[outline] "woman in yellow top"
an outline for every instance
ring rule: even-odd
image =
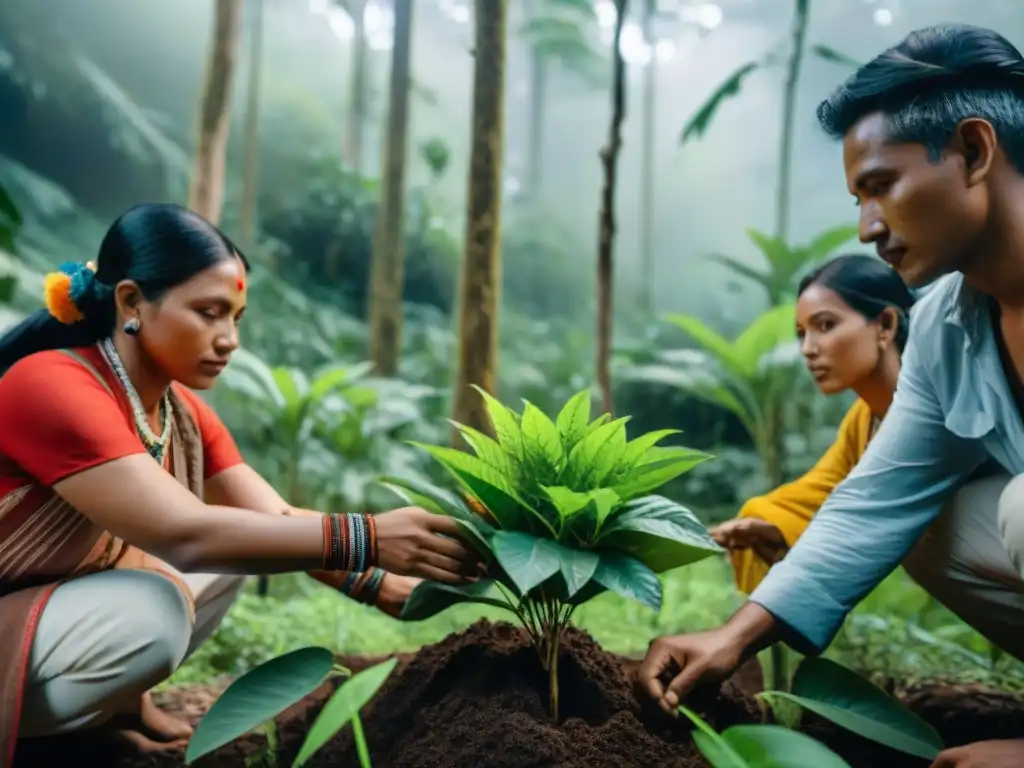
[[[821,391],[828,396],[853,389],[858,398],[841,422],[835,442],[811,470],[800,478],[747,501],[736,518],[711,530],[712,537],[730,552],[738,588],[748,595],[763,579],[771,565],[780,560],[802,534],[826,498],[856,465],[891,403],[900,370],[900,358],[908,333],[908,313],[915,299],[896,272],[877,259],[866,255],[845,255],[832,260],[803,279],[798,290],[796,329],[807,365]]]

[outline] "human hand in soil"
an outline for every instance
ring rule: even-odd
[[[400,617],[406,601],[413,590],[423,579],[413,577],[401,576],[391,573],[386,573],[381,581],[375,606],[385,613],[396,618]]]
[[[378,557],[378,565],[389,573],[422,578],[449,584],[460,585],[476,581],[481,572],[481,562],[478,554],[464,546],[458,539],[461,532],[455,519],[416,507],[405,507],[375,516]]]
[[[1019,768],[1024,765],[1024,738],[1014,740],[998,740],[984,741],[946,750],[940,753],[929,768]]]
[[[769,564],[773,564],[782,559],[789,547],[780,529],[775,525],[765,520],[750,517],[732,519],[713,528],[709,532],[713,540],[721,546],[729,550],[741,550],[753,548],[757,554]]]
[[[641,692],[655,700],[663,711],[677,717],[679,703],[694,688],[703,684],[719,682],[729,677],[742,662],[743,647],[721,628],[697,633],[661,637],[652,642],[646,655],[637,672],[637,686]]]

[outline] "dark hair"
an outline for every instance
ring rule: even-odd
[[[804,277],[799,284],[798,295],[802,295],[807,288],[819,284],[835,292],[843,301],[869,321],[875,321],[889,307],[897,309],[898,321],[895,337],[895,342],[899,351],[903,351],[909,332],[909,312],[916,300],[898,274],[879,259],[865,254],[848,254],[836,257]]]
[[[859,68],[849,79],[817,107],[817,118],[822,128],[833,138],[842,138],[853,125],[869,114],[881,112],[885,115],[892,141],[923,144],[936,162],[957,125],[967,118],[981,118],[991,123],[1009,160],[1018,171],[1024,173],[1024,59],[1018,49],[995,31],[970,25],[939,25],[916,30],[899,43]]]
[[[39,351],[90,345],[110,335],[117,320],[113,289],[120,281],[129,280],[136,282],[146,300],[157,301],[167,292],[223,259],[239,257],[248,271],[249,263],[239,249],[213,225],[199,215],[183,207],[171,204],[139,204],[124,212],[109,228],[99,248],[95,275],[80,269],[87,279],[77,284],[75,305],[83,317],[79,322],[68,324],[60,322],[45,309],[38,311],[0,337],[0,376],[21,359]]]

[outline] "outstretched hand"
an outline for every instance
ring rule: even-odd
[[[979,742],[946,750],[939,754],[929,768],[1018,768],[1024,765],[1024,738],[1014,740],[995,740]]]
[[[640,693],[654,699],[663,711],[676,717],[679,704],[694,688],[701,684],[719,682],[729,677],[742,662],[742,648],[720,629],[690,634],[661,637],[652,642],[646,656],[638,669],[636,683]]]
[[[709,533],[713,540],[727,550],[734,551],[753,549],[767,564],[773,564],[784,556],[789,547],[780,529],[768,521],[752,517],[744,517],[730,520],[711,529]]]
[[[448,584],[461,585],[477,580],[481,573],[482,563],[477,553],[463,545],[459,539],[461,531],[456,520],[446,516],[432,513],[417,507],[405,507],[375,516],[378,557],[378,566],[391,573],[432,580]]]

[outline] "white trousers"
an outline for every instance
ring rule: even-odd
[[[945,507],[943,512],[921,538],[903,563],[905,569],[916,582],[946,607],[995,645],[1016,658],[1024,660],[1024,474],[1013,477],[1003,474],[976,480],[963,486]]]
[[[57,587],[41,615],[31,650],[19,737],[44,736],[98,726],[119,714],[136,711],[141,695],[167,678],[217,628],[244,583],[245,577],[214,574],[186,574],[182,576],[195,596],[195,621],[193,625],[184,596],[168,579],[144,570],[112,570],[76,579]]]

